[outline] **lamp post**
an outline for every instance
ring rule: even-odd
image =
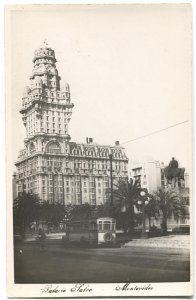
[[[113,176],[112,172],[113,174],[112,163],[113,155],[111,154],[109,154],[110,164],[110,181],[111,185],[110,183],[111,187],[111,203],[110,201],[111,209],[111,214],[113,218]]]
[[[64,225],[66,231],[67,227],[67,224],[70,219],[71,215],[71,211],[67,211],[66,213],[65,211],[64,220],[63,218],[64,223],[65,227]]]
[[[142,209],[142,227],[141,238],[148,238],[148,235],[146,231],[145,220],[145,207],[149,202],[149,200],[147,196],[146,198],[146,193],[143,191],[141,191],[140,194],[141,198],[140,196],[140,200],[138,200],[138,204],[141,205]]]
[[[64,229],[66,232],[67,227],[67,223],[69,220],[69,219],[65,213],[65,215],[63,221],[64,225]]]

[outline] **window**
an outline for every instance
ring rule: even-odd
[[[99,230],[103,230],[103,227],[102,224],[103,226],[102,222],[99,222],[98,227]]]
[[[61,149],[58,143],[57,142],[54,142],[50,143],[47,147],[46,152],[50,153],[54,153],[57,154],[61,153]]]
[[[107,221],[104,221],[103,228],[105,230],[110,230],[111,228],[111,223]]]

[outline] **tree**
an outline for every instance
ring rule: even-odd
[[[58,229],[59,223],[63,220],[65,216],[65,212],[64,207],[62,204],[58,203],[50,203],[45,201],[45,202],[42,203],[40,209],[40,214],[41,220],[46,222],[48,225],[49,226],[51,225],[57,229]]]
[[[128,178],[126,179],[120,179],[117,184],[114,185],[115,189],[114,190],[114,215],[118,221],[116,222],[120,222],[122,227],[123,227],[125,232],[130,231],[128,232],[133,232],[135,224],[135,214],[134,209],[136,201],[140,194],[141,190],[142,190],[137,181],[135,181],[134,183],[132,179],[128,180]]]
[[[167,233],[167,226],[168,218],[171,218],[169,217],[174,216],[174,219],[177,220],[182,216],[184,215],[184,206],[180,198],[176,192],[171,190],[167,190],[163,188],[161,188],[156,192],[154,194],[155,200],[157,201],[159,209],[162,213],[162,230],[164,235],[168,234]]]
[[[84,203],[86,204],[76,205],[72,205],[70,204],[65,207],[65,215],[66,219],[70,220],[73,219],[82,219],[97,218],[101,217],[108,216],[107,207],[107,205],[106,204],[98,205],[91,205],[88,203]]]
[[[39,199],[36,195],[23,192],[22,194],[17,197],[14,201],[13,206],[13,214],[14,232],[18,232],[23,236],[24,236],[26,231],[30,229],[30,227],[31,223],[39,220],[40,216],[40,208]]]

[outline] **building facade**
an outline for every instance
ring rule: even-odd
[[[160,188],[163,182],[162,183],[161,170],[161,165],[159,161],[156,161],[152,158],[147,158],[142,161],[143,162],[137,161],[132,161],[131,163],[131,167],[130,176],[134,181],[137,180],[140,184],[141,187],[147,189],[150,193],[155,191],[159,188]]]
[[[110,183],[110,157],[112,154],[112,172],[113,178],[128,177],[128,159],[123,149],[117,141],[114,145],[99,145],[93,142],[93,138],[87,138],[85,143],[78,143],[72,142],[69,133],[69,125],[71,118],[74,105],[71,101],[70,88],[68,83],[62,82],[56,67],[56,63],[55,52],[45,42],[35,53],[33,60],[34,64],[32,74],[30,78],[30,86],[26,86],[23,93],[21,113],[23,122],[26,129],[26,136],[24,140],[24,148],[20,152],[16,163],[17,173],[16,184],[17,182],[17,194],[24,192],[37,194],[41,201],[49,201],[50,203],[73,204],[78,204],[89,203],[93,205],[103,203],[110,197],[109,193]]]

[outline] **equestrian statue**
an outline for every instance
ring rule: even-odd
[[[172,184],[173,182],[173,187],[177,187],[181,185],[181,180],[185,180],[184,179],[185,168],[179,168],[178,165],[178,161],[173,157],[168,166],[164,168],[164,174],[167,180],[167,184]]]

